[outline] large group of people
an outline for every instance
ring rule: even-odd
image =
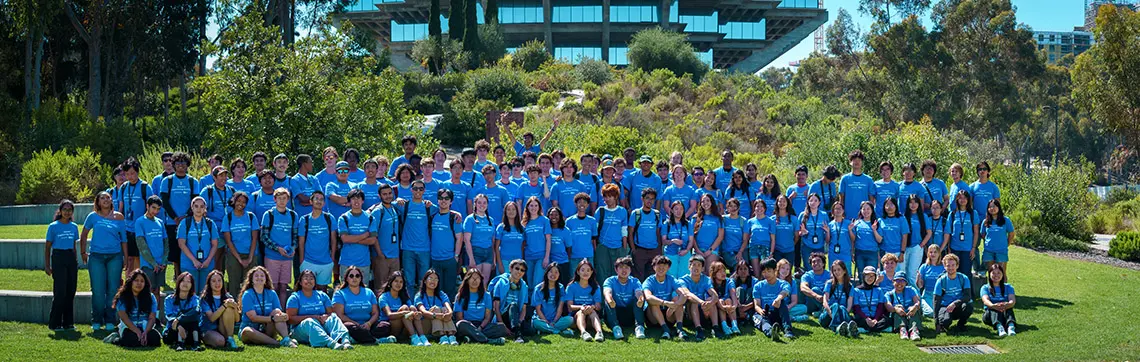
[[[164,343],[178,349],[237,348],[238,343],[352,349],[353,345],[407,341],[414,345],[503,342],[537,334],[579,335],[585,341],[604,341],[603,323],[614,339],[647,337],[647,326],[659,329],[661,339],[740,335],[742,320],[773,339],[794,337],[793,325],[811,319],[845,337],[886,331],[914,341],[922,337],[924,319],[933,318],[933,335],[964,329],[975,299],[971,278],[985,278],[980,293],[985,323],[1000,336],[1015,335],[1014,292],[1005,277],[1015,228],[1005,215],[987,162],[975,165],[977,181],[967,184],[963,165],[950,165],[950,182],[935,178],[939,165],[931,160],[901,165],[902,181],[895,180],[893,162],[878,164],[879,180],[864,173],[865,156],[858,149],[849,153],[849,174],[827,165],[814,182],[803,165],[795,170],[795,184],[782,189],[775,175],[758,175],[754,163],[736,167],[732,150],[724,150],[720,167],[686,165],[679,151],[661,162],[628,148],[619,156],[584,154],[573,160],[560,151],[543,152],[548,135],[538,142],[530,132],[518,141],[508,132],[515,156],[483,139],[453,158],[440,148],[421,158],[414,136],[402,139],[403,155],[363,159],[357,150],[323,149],[318,170],[311,155],[251,155],[252,170],[242,158],[209,157],[209,175],[189,176],[190,156],[180,152],[162,154],[164,171],[148,183],[140,178],[140,163],[132,157],[115,170],[115,186],[95,196],[94,210],[78,226],[72,202],[64,200],[47,232],[46,270],[55,280],[50,329],[72,329],[78,254],[91,276],[93,329],[114,331],[123,346],[155,346]]]

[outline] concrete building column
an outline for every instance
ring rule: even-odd
[[[601,52],[602,60],[610,63],[609,53],[611,38],[610,21],[611,13],[611,0],[603,0],[602,15],[602,29]]]
[[[553,15],[552,0],[543,0],[543,12],[544,24],[543,28],[544,34],[544,42],[548,52],[553,56],[554,52],[552,33],[552,17]]]

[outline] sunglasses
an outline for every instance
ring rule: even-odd
[[[412,190],[415,191],[424,191],[425,189],[425,187],[413,187]]]
[[[990,169],[986,168],[979,168],[975,171],[977,172],[986,171],[990,171]]]
[[[448,201],[452,201],[452,198],[448,198],[444,197],[446,198],[439,198],[440,201],[444,201],[444,200]]]
[[[350,171],[346,169],[343,169],[335,171],[339,174],[346,174],[350,173]]]
[[[362,278],[362,275],[360,274],[351,274],[347,276],[346,277],[346,278],[351,279],[357,279]]]
[[[188,165],[188,163],[184,161],[174,162],[175,165],[180,165],[184,166]]]
[[[171,162],[171,159],[162,159],[161,162],[166,163]]]
[[[514,271],[526,272],[528,270],[525,268],[518,267],[520,268],[513,268]]]
[[[694,173],[693,176],[696,177],[705,176],[705,174],[703,173]]]

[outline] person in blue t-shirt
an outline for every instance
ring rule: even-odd
[[[433,177],[432,171],[435,167],[435,162],[431,159],[426,159],[420,162],[420,175],[422,175],[420,179],[424,184],[425,190],[424,198],[434,204],[438,203],[437,196],[438,189],[444,188],[442,186],[446,179],[437,179]]]
[[[546,266],[542,281],[534,287],[530,300],[534,313],[531,319],[531,327],[538,333],[572,335],[573,332],[569,329],[574,322],[573,318],[568,315],[566,307],[566,296],[564,292],[565,285],[560,282],[561,276],[560,263],[552,262]]]
[[[692,219],[694,240],[693,253],[700,256],[709,263],[719,260],[719,256],[718,251],[724,238],[724,218],[717,204],[711,195],[702,195],[699,200],[697,207],[697,211]],[[706,265],[703,261],[702,265]]]
[[[495,172],[495,167],[492,165],[487,165],[481,170],[484,183],[479,187],[474,187],[474,194],[487,196],[488,202],[488,213],[496,223],[502,222],[502,218],[505,207],[508,202],[511,202],[513,197],[507,189],[494,180]]]
[[[828,328],[845,337],[849,337],[857,333],[858,327],[851,319],[849,310],[852,305],[851,294],[852,289],[848,264],[839,260],[833,260],[831,266],[831,278],[824,286],[823,302],[824,312],[820,316],[820,325]]]
[[[569,283],[570,273],[569,267],[570,267],[569,251],[572,246],[573,238],[572,232],[566,225],[566,219],[561,209],[556,207],[552,207],[547,212],[547,217],[550,221],[551,227],[550,262],[558,265],[560,278],[559,282]]]
[[[199,328],[201,321],[200,298],[195,293],[195,281],[191,273],[185,271],[175,279],[175,290],[166,297],[164,303],[165,331],[163,339],[165,344],[175,347],[176,351],[191,350],[203,352],[204,348],[201,344],[201,332]],[[189,345],[184,344],[187,340],[191,341]]]
[[[191,273],[195,280],[205,280],[208,272],[214,270],[219,234],[217,225],[213,220],[206,218],[206,200],[200,196],[194,198],[191,204],[192,215],[182,220],[178,227],[177,236],[181,253],[181,263],[183,270]]]
[[[942,247],[945,254],[954,254],[962,261],[958,271],[964,274],[971,275],[970,271],[973,266],[973,260],[978,258],[977,251],[979,244],[979,229],[984,220],[981,215],[973,211],[972,198],[968,190],[959,190],[954,196],[954,211],[949,213]]]
[[[378,299],[371,289],[367,288],[363,280],[364,274],[359,268],[351,266],[346,269],[344,277],[332,297],[333,311],[344,324],[352,340],[359,344],[384,343],[393,343],[397,340],[392,334],[391,324],[385,321],[380,321],[380,312]]]
[[[331,300],[326,293],[316,290],[316,275],[311,270],[303,269],[295,286],[296,292],[291,295],[286,304],[286,313],[289,317],[289,323],[292,328],[291,338],[316,348],[327,347],[334,350],[342,350],[353,349],[347,329],[339,318],[333,311]]]
[[[732,164],[734,160],[734,153],[729,150],[723,150],[721,156],[722,166],[712,170],[708,173],[711,175],[715,175],[715,181],[716,189],[721,190],[726,190],[731,180],[731,176],[738,170]]]
[[[573,200],[576,214],[568,218],[566,222],[566,228],[570,231],[572,242],[568,243],[569,249],[568,251],[571,262],[584,259],[592,263],[598,241],[598,222],[588,211],[592,203],[589,195],[583,192],[576,195]]]
[[[729,277],[728,270],[723,262],[718,261],[713,263],[710,267],[710,284],[712,288],[716,293],[718,297],[717,303],[719,324],[722,338],[726,338],[731,335],[739,333],[738,318],[738,309],[741,305],[735,285],[735,281]],[[716,332],[716,327],[712,329]],[[744,264],[739,262],[737,265]]]
[[[456,336],[461,337],[472,343],[487,343],[495,345],[501,345],[505,343],[505,337],[508,333],[502,321],[495,322],[491,313],[492,303],[492,298],[486,290],[486,285],[483,281],[482,273],[475,269],[468,269],[456,295],[455,309],[456,329]]]
[[[933,238],[933,223],[929,215],[923,212],[921,199],[916,195],[912,195],[905,201],[906,205],[904,213],[904,218],[907,222],[909,231],[903,251],[900,255],[900,264],[909,277],[908,284],[914,284],[924,253],[925,247]]]
[[[336,163],[336,175],[334,181],[328,182],[320,187],[324,191],[326,198],[324,205],[324,211],[328,212],[335,217],[339,217],[349,210],[350,206],[346,196],[354,188],[348,180],[350,170],[347,162],[341,161]]]
[[[605,205],[597,210],[594,216],[598,223],[598,244],[595,249],[594,258],[595,265],[612,265],[619,258],[630,254],[628,228],[630,222],[627,210],[619,205],[619,187],[611,184],[603,187],[602,192]],[[612,270],[603,269],[597,270],[599,280],[604,280],[612,275]]]
[[[949,173],[950,175],[950,183],[948,193],[947,191],[948,201],[943,205],[950,205],[949,209],[947,213],[957,210],[957,206],[954,200],[959,191],[967,191],[967,193],[971,192],[970,185],[963,180],[964,175],[964,166],[961,164],[956,162],[951,165]],[[968,198],[972,200],[972,195]]]
[[[789,186],[786,191],[785,194],[790,200],[795,216],[801,213],[807,208],[807,198],[810,193],[810,186],[807,182],[808,178],[808,170],[806,166],[800,165],[795,169],[796,184]]]
[[[839,200],[842,200],[845,214],[848,218],[853,219],[858,215],[860,206],[863,201],[870,201],[874,203],[877,195],[877,190],[873,179],[869,176],[863,173],[863,168],[865,160],[865,154],[860,150],[855,150],[848,154],[849,164],[851,167],[851,172],[842,176],[839,183]]]
[[[211,183],[202,185],[201,196],[206,200],[207,210],[205,216],[212,221],[218,228],[222,224],[222,220],[230,211],[230,207],[231,201],[236,190],[226,185],[226,181],[229,174],[225,167],[219,165],[214,167],[211,173],[213,179],[205,179]],[[219,241],[214,257],[215,270],[224,270],[224,266],[226,261],[226,246],[224,239]]]
[[[852,223],[848,225],[846,231],[854,246],[854,254],[855,270],[871,266],[877,268],[879,264],[879,245],[883,237],[879,233],[879,222],[876,217],[873,204],[869,201],[864,201],[860,208],[860,213]]]
[[[753,216],[748,222],[747,228],[744,232],[743,240],[747,243],[748,255],[750,262],[752,276],[758,279],[759,275],[760,261],[768,258],[775,246],[774,225],[774,220],[768,216],[768,204],[764,201],[759,199],[754,201],[753,205],[754,209],[752,214]],[[750,293],[750,285],[748,290]]]
[[[532,152],[536,154],[541,154],[543,149],[555,131],[561,121],[555,118],[551,127],[541,140],[536,145],[535,140],[535,135],[529,131],[523,134],[522,142],[519,142],[515,137],[505,119],[509,112],[503,112],[500,117],[499,124],[499,129],[504,131],[507,137],[508,143],[513,145],[516,155],[521,155],[526,152]]]
[[[723,192],[724,198],[727,206],[728,200],[737,199],[740,205],[751,205],[752,201],[756,199],[756,195],[751,192],[753,186],[748,182],[743,170],[738,170],[731,175],[730,183]],[[749,207],[739,208],[740,216],[746,219],[750,218],[752,209]],[[735,264],[730,263],[730,267]]]
[[[379,168],[378,163],[373,157],[364,162],[363,166],[364,178],[360,182],[352,183],[352,188],[363,190],[365,199],[363,208],[367,210],[381,203],[379,192],[379,186],[385,182],[378,177]]]
[[[430,227],[428,217],[436,209],[427,203],[424,197],[427,188],[422,181],[416,180],[410,184],[412,196],[396,206],[399,221],[401,254],[400,256],[401,268],[411,281],[409,281],[409,288],[415,289],[417,287],[414,283],[419,280],[430,266],[430,240],[429,231]],[[382,275],[375,278],[385,279]],[[407,172],[399,171],[400,175]]]
[[[310,197],[310,201],[313,206],[312,213],[300,216],[297,223],[298,257],[301,261],[299,269],[312,271],[315,277],[316,289],[322,292],[327,291],[327,286],[333,282],[334,271],[332,254],[337,247],[337,241],[338,218],[322,210],[325,203],[325,194],[319,190],[314,190]]]
[[[602,298],[602,291],[595,278],[593,267],[588,260],[583,259],[577,265],[573,282],[566,287],[566,295],[569,310],[574,317],[576,326],[579,331],[583,340],[600,342],[604,341],[604,337],[600,318]],[[597,333],[592,336],[587,330],[591,325]]]
[[[709,195],[715,204],[719,206],[723,205],[724,197],[722,190],[717,188],[717,177],[715,173],[705,173],[701,168],[697,167],[694,170],[694,180],[704,180],[702,181],[696,181],[698,186],[694,192],[694,198],[697,199],[697,208],[699,208],[700,199],[705,195]],[[695,210],[691,213],[695,214]]]
[[[861,274],[860,284],[851,291],[851,310],[855,324],[858,328],[849,328],[849,335],[857,337],[860,331],[879,332],[889,328],[892,322],[884,300],[884,294],[878,286],[880,275],[873,266],[865,266]]]
[[[514,198],[518,202],[523,203],[531,197],[536,197],[539,201],[541,205],[541,210],[549,210],[550,206],[550,201],[549,197],[551,184],[547,184],[541,176],[541,171],[538,165],[531,165],[526,167],[527,181],[519,185]]]
[[[640,280],[653,273],[651,260],[662,253],[662,245],[661,241],[662,233],[660,228],[662,221],[661,212],[649,206],[655,204],[658,191],[653,188],[646,188],[641,191],[642,208],[633,209],[629,218],[628,234],[632,247],[631,254],[634,264],[632,272],[633,277]]]
[[[451,210],[454,195],[449,189],[439,189],[437,193],[438,207],[434,208],[429,216],[430,262],[430,268],[438,273],[443,294],[452,295],[456,289],[456,278],[458,274],[459,256],[463,245],[462,241],[463,221],[459,213]]]
[[[292,280],[292,268],[296,245],[294,243],[297,232],[297,214],[286,206],[291,198],[288,190],[284,188],[279,188],[274,191],[275,208],[268,211],[262,216],[261,227],[261,243],[265,245],[264,263],[265,269],[270,275],[272,280],[278,280],[278,285],[273,286],[282,292],[279,298],[278,305],[288,300],[285,295],[288,287],[288,281]]]
[[[942,264],[942,256],[941,249],[935,244],[927,245],[926,254],[926,262],[920,266],[918,273],[919,275],[915,277],[916,281],[916,288],[920,291],[922,302],[922,309],[925,317],[934,317],[934,306],[933,302],[934,290],[935,285],[939,277],[947,271]]]
[[[929,159],[922,162],[920,167],[921,177],[920,183],[926,188],[928,201],[925,206],[927,211],[929,212],[930,203],[937,201],[941,202],[945,205],[949,200],[949,191],[944,181],[934,177],[937,173],[938,168],[935,161]]]
[[[455,337],[456,331],[451,301],[447,293],[440,289],[440,275],[436,273],[434,269],[429,269],[420,284],[420,288],[414,298],[415,307],[420,313],[423,319],[421,329],[425,333],[429,332],[436,337],[441,345],[459,345]],[[454,279],[454,274],[448,277]]]
[[[1012,336],[1016,335],[1014,308],[1016,301],[1015,292],[1013,286],[1007,283],[1004,266],[1000,264],[989,264],[987,283],[981,289],[980,294],[985,310],[982,320],[986,325],[991,326],[997,331],[998,337]]]
[[[987,161],[981,161],[976,166],[976,173],[978,178],[976,182],[970,184],[970,194],[972,197],[972,204],[975,212],[979,215],[985,215],[988,207],[989,201],[1001,198],[1000,188],[990,180],[990,167]]]
[[[300,215],[310,214],[312,206],[309,197],[314,190],[323,189],[324,185],[314,176],[310,174],[313,169],[313,161],[310,155],[304,154],[296,156],[297,172],[289,179],[289,190],[292,197],[291,203],[292,209]]]
[[[578,168],[577,163],[572,159],[568,158],[563,160],[560,168],[562,175],[551,189],[551,201],[553,206],[557,206],[564,209],[570,208],[576,201],[578,193],[585,193],[590,201],[588,207],[588,211],[592,214],[597,207],[595,200],[598,200],[598,193],[595,186],[588,185],[581,180],[576,179]]]
[[[819,253],[826,256],[825,248],[830,242],[831,237],[828,214],[824,211],[828,205],[821,198],[819,194],[813,193],[808,196],[807,208],[799,215],[799,227],[798,232],[800,240],[800,270],[810,270],[810,254]],[[827,265],[825,260],[824,265]]]
[[[830,262],[839,261],[847,265],[853,261],[854,245],[854,241],[848,232],[848,226],[854,221],[846,216],[845,206],[840,203],[832,204],[831,215],[832,220],[828,224],[830,237],[826,246],[827,252],[827,260]]]
[[[705,338],[706,332],[701,323],[703,318],[709,319],[713,324],[707,327],[711,329],[718,324],[719,310],[719,296],[712,286],[711,280],[704,274],[705,266],[705,260],[700,254],[695,254],[690,258],[688,263],[689,273],[680,279],[681,288],[679,292],[685,295],[689,313],[688,317],[693,325],[696,332],[695,338],[699,341]]]
[[[407,283],[403,272],[395,271],[389,276],[379,297],[380,322],[390,324],[393,335],[399,336],[405,332],[409,336],[411,346],[431,346],[421,329],[422,315],[415,307],[406,287]]]
[[[661,200],[662,212],[668,212],[668,209],[674,201],[679,202],[683,208],[683,214],[686,219],[695,213],[697,200],[694,187],[686,182],[687,172],[684,166],[680,165],[674,165],[672,172],[672,184],[664,188],[664,191],[661,196]]]
[[[182,152],[175,152],[171,158],[174,166],[174,173],[164,178],[158,186],[159,194],[162,199],[165,212],[164,220],[166,224],[168,241],[168,261],[174,264],[176,274],[181,272],[181,255],[178,244],[176,228],[183,218],[187,217],[190,211],[190,201],[199,195],[200,188],[197,179],[187,174],[187,171],[191,161],[189,155]],[[165,281],[154,281],[156,285]]]
[[[987,271],[993,263],[1000,264],[1003,270],[1006,270],[1009,258],[1008,254],[1009,246],[1014,243],[1014,226],[1010,219],[1004,215],[1004,210],[999,199],[993,199],[989,203],[985,220],[982,224],[980,228],[984,241],[982,260],[985,263]]]
[[[884,213],[878,221],[878,232],[882,238],[879,246],[879,250],[882,255],[888,253],[903,256],[902,251],[908,241],[910,232],[910,228],[897,205],[896,200],[888,196],[884,202]]]
[[[777,199],[776,204],[776,209],[770,218],[773,222],[773,231],[775,242],[775,246],[771,254],[774,259],[779,260],[787,260],[795,265],[798,257],[796,253],[796,246],[799,238],[800,224],[799,218],[795,212],[789,197],[781,194]]]
[[[662,327],[661,339],[668,340],[673,334],[683,339],[682,323],[684,319],[684,312],[686,295],[680,292],[681,285],[678,280],[668,273],[672,268],[671,258],[662,255],[655,257],[653,262],[654,274],[646,278],[642,283],[644,300],[649,304],[648,311],[648,320]]]
[[[623,339],[622,325],[628,326],[632,324],[635,328],[634,334],[637,339],[645,339],[645,321],[644,310],[647,305],[643,294],[641,281],[631,276],[634,263],[632,257],[626,256],[615,261],[614,265],[615,275],[606,279],[603,284],[603,294],[604,302],[603,307],[607,325],[611,328],[615,339]]]
[[[240,318],[241,313],[239,304],[225,288],[223,272],[215,270],[208,273],[205,282],[205,290],[199,297],[200,302],[199,306],[202,316],[199,329],[202,333],[202,340],[208,346],[218,348],[224,347],[234,350],[238,349],[234,338],[235,324]],[[235,275],[234,279],[240,279]],[[238,282],[240,288],[240,280]]]
[[[836,182],[840,175],[839,171],[835,165],[828,165],[823,170],[821,178],[809,185],[808,194],[818,194],[821,198],[820,210],[830,210],[831,205],[837,201],[838,190],[838,186]]]
[[[893,315],[894,329],[898,331],[901,339],[916,341],[920,339],[920,332],[923,315],[921,309],[921,300],[918,291],[908,283],[907,273],[901,270],[893,277],[893,289],[885,294],[887,308]]]
[[[806,306],[806,313],[810,314],[818,318],[823,309],[824,295],[824,289],[826,282],[832,278],[826,267],[826,263],[824,254],[820,252],[816,252],[809,255],[811,270],[803,274],[800,278],[799,285],[794,286],[795,290],[803,296],[801,304]]]
[[[742,207],[742,200],[733,198],[726,200],[724,214],[722,217],[723,239],[720,246],[719,261],[725,263],[726,267],[731,270],[735,269],[736,264],[747,262],[748,258],[747,252],[748,246],[745,242],[744,236],[749,228],[747,216],[743,214],[743,210],[750,208],[746,207]]]
[[[687,272],[687,266],[688,255],[694,243],[691,223],[685,213],[685,208],[680,200],[672,201],[668,210],[668,214],[660,227],[661,233],[661,243],[665,245],[663,255],[670,260],[669,276],[675,278],[683,277]],[[658,263],[654,261],[654,270],[656,270]]]
[[[117,312],[116,321],[119,321],[117,328],[109,323],[112,329],[117,329],[120,338],[117,344],[123,347],[157,347],[161,345],[161,338],[156,326],[156,319],[158,308],[158,301],[150,291],[151,283],[141,270],[135,269],[125,279],[125,284],[120,288],[115,296],[112,304]]]
[[[247,167],[246,163],[242,158],[238,157],[231,161],[228,168],[231,178],[226,181],[226,185],[235,189],[235,191],[242,191],[251,194],[259,188],[257,182],[247,178]]]
[[[273,287],[273,281],[269,273],[264,267],[258,266],[248,273],[243,283],[243,289],[241,293],[240,303],[242,314],[240,328],[241,341],[245,344],[252,344],[269,345],[278,344],[283,347],[296,347],[296,343],[288,336],[288,315],[283,311],[277,294]],[[279,335],[283,337],[279,343],[276,338]]]
[[[528,298],[530,293],[529,285],[524,278],[528,271],[528,264],[523,259],[515,259],[510,262],[507,272],[494,277],[489,283],[488,290],[492,299],[491,313],[494,321],[498,322],[505,329],[509,335],[514,335],[516,343],[523,343],[521,336],[533,334],[527,321],[528,317],[527,308],[529,304]]]
[[[497,225],[495,235],[495,243],[493,249],[498,251],[495,254],[495,272],[500,274],[507,271],[507,264],[516,259],[522,259],[524,254],[523,250],[526,239],[525,229],[521,220],[521,211],[517,204],[511,201],[506,204],[502,223]]]
[[[151,186],[144,181],[139,179],[139,172],[141,165],[137,159],[130,157],[120,166],[122,170],[121,174],[125,181],[115,189],[116,198],[115,209],[123,214],[126,227],[127,252],[125,262],[125,270],[133,270],[139,268],[139,250],[135,242],[134,222],[145,214],[147,208],[145,204],[149,195],[154,195]]]
[[[74,212],[74,202],[64,199],[58,206],[53,222],[49,224],[45,238],[45,273],[53,279],[53,296],[48,325],[53,331],[74,330],[74,298],[77,286],[78,266],[76,255],[76,244],[79,234],[78,228],[72,220]],[[157,229],[164,231],[160,221],[156,221]],[[165,240],[159,237],[158,241],[165,247]],[[154,220],[154,213],[150,213],[150,220]]]
[[[897,200],[899,196],[900,183],[896,182],[891,178],[894,170],[893,162],[888,161],[884,161],[879,164],[879,170],[881,179],[874,183],[876,191],[875,198],[875,213],[881,215],[883,212],[883,204],[888,196]]]
[[[952,323],[957,322],[955,329],[958,333],[966,331],[966,323],[973,311],[972,301],[973,297],[973,290],[969,276],[959,272],[954,272],[958,269],[959,259],[954,253],[943,256],[942,262],[946,269],[946,273],[940,276],[935,284],[934,291],[935,318],[936,326],[935,334],[947,331]]]
[[[551,257],[552,229],[550,219],[543,215],[543,209],[538,197],[533,196],[525,201],[522,222],[525,234],[523,247],[524,257],[528,265],[536,267],[529,270],[526,279],[529,285],[536,285],[541,282],[543,272],[540,266],[549,264]]]
[[[764,176],[760,185],[757,195],[757,199],[765,203],[766,211],[765,217],[771,216],[776,210],[776,201],[782,193],[782,190],[778,180],[774,174],[769,174]],[[758,272],[758,270],[754,270],[754,272]]]
[[[783,337],[789,339],[794,338],[791,327],[791,320],[787,302],[790,298],[791,292],[790,285],[785,281],[777,277],[777,261],[768,257],[761,264],[761,274],[763,278],[754,285],[751,291],[753,295],[754,307],[753,323],[756,329],[761,330],[766,336],[775,340],[779,338],[781,329],[783,329]]]
[[[252,267],[256,266],[257,248],[260,240],[260,218],[254,213],[247,210],[250,198],[248,194],[243,191],[237,191],[229,202],[230,210],[219,225],[219,230],[229,255],[224,262],[225,271],[227,275],[238,276],[245,275]],[[239,290],[241,286],[241,281],[239,277],[233,277],[227,285],[228,290]]]
[[[899,185],[899,194],[896,200],[908,200],[913,194],[920,198],[924,210],[928,209],[931,198],[931,194],[927,188],[914,177],[917,175],[917,166],[912,163],[905,163],[902,168],[903,180]]]
[[[465,218],[463,224],[463,244],[468,259],[464,261],[468,269],[478,269],[480,273],[485,273],[489,275],[496,270],[495,246],[494,242],[497,230],[493,221],[487,213],[488,200],[486,195],[476,195],[473,199],[474,208],[472,213]]]
[[[390,167],[387,171],[387,176],[390,178],[394,178],[398,167],[405,164],[409,164],[410,160],[415,153],[418,141],[414,135],[407,135],[402,138],[401,143],[404,154],[392,160]]]

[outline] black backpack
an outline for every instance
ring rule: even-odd
[[[226,214],[226,225],[232,225],[232,212]],[[254,215],[252,212],[246,211],[247,216],[250,221],[250,225],[252,226],[254,219]]]
[[[630,236],[630,240],[637,240],[637,235],[641,225],[640,226],[643,213],[642,208],[632,211],[635,215],[635,220],[634,224],[633,231]],[[656,209],[651,209],[654,215],[655,223],[654,225],[660,225],[659,211]]]
[[[264,245],[268,247],[275,247],[271,244],[270,235],[275,223],[275,218],[276,210],[275,208],[268,211],[269,213],[269,226],[262,225],[263,229],[267,229],[267,231],[262,233],[261,239]],[[290,243],[293,244],[293,237],[296,235],[293,229],[293,223],[297,218],[295,211],[291,209],[287,209],[287,211],[291,217],[290,220]]]
[[[207,206],[212,213],[214,206],[213,200],[214,202],[214,194],[218,192],[215,187],[211,187],[206,189],[208,192],[208,196]],[[219,191],[226,193],[219,197],[225,197],[225,194],[231,195],[226,201],[230,198],[232,198],[232,195],[236,192],[234,188],[230,186],[225,186],[224,191]]]
[[[449,210],[448,217],[449,215],[449,228],[454,240],[455,228],[455,220],[459,216],[458,212],[453,210]],[[428,232],[429,240],[432,236],[433,230],[433,220],[440,213],[434,212],[428,212]]]
[[[213,221],[211,219],[207,218],[203,218],[207,226],[211,231],[215,230],[215,226]],[[191,222],[185,222],[184,224],[185,226],[183,231],[184,235],[190,236],[189,235],[189,231]]]
[[[189,179],[191,198],[199,195],[198,180],[188,174],[185,176]],[[174,179],[171,179],[171,182],[167,183],[167,187],[166,194],[169,195],[171,194],[174,181]]]

